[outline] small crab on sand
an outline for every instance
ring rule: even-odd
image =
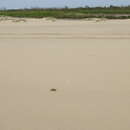
[[[50,91],[55,92],[58,90],[55,88],[51,88]]]

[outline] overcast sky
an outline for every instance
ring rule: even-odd
[[[87,5],[90,6],[100,6],[115,5],[130,5],[130,0],[0,0],[0,8],[23,8],[38,7],[45,7],[43,8],[50,7],[62,7],[66,6],[71,7],[78,7]]]

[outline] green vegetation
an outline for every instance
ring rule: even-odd
[[[62,19],[75,19],[92,18],[100,18],[117,19],[125,19],[130,18],[130,6],[124,7],[119,7],[112,6],[108,7],[96,7],[92,8],[88,7],[82,8],[65,8],[59,9],[55,8],[49,9],[39,9],[41,8],[28,9],[10,10],[0,10],[0,16],[9,16],[14,17],[31,18],[39,18],[50,17]]]

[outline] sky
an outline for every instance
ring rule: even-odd
[[[59,7],[66,7],[64,6],[73,7],[79,7],[83,6],[83,7],[87,5],[90,6],[104,6],[115,5],[119,6],[122,5],[120,6],[130,5],[130,0],[0,0],[0,8],[3,9],[5,8],[10,9],[27,8],[38,8],[36,7],[42,8]]]

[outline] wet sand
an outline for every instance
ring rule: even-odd
[[[0,129],[3,130],[129,130],[130,128],[130,20],[112,20],[98,21],[92,20],[88,21],[84,20],[57,20],[55,21],[42,19],[40,20],[31,19],[24,22],[13,22],[9,20],[3,21],[0,22]],[[57,91],[49,91],[54,88]]]

